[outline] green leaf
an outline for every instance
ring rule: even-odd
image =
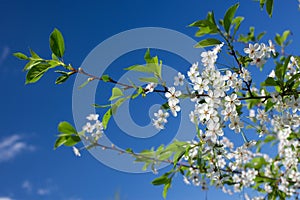
[[[193,23],[188,26],[193,27],[198,27],[199,29],[196,33],[195,35],[198,37],[200,37],[206,34],[217,34],[218,32],[218,28],[215,21],[214,14],[213,12],[209,12],[207,15],[207,18],[204,20],[200,20]]]
[[[96,104],[92,104],[93,107],[98,108],[104,108],[112,106],[110,105],[112,104],[102,105]]]
[[[121,98],[119,99],[113,104],[111,108],[112,110],[112,114],[115,114],[119,106],[121,106],[122,103],[127,99],[128,99],[128,97],[126,98]]]
[[[212,12],[208,12],[206,19],[208,21],[211,23],[210,26],[215,28],[216,30],[217,28],[217,26],[215,20],[214,13]]]
[[[239,16],[235,18],[234,18],[232,22],[232,24],[234,24],[235,25],[234,30],[234,34],[232,35],[235,35],[239,28],[241,24],[244,19],[244,17]]]
[[[77,132],[75,128],[69,123],[65,121],[61,122],[60,122],[58,126],[58,131],[61,133],[72,135],[73,134],[77,134]]]
[[[41,61],[39,60],[30,60],[25,66],[23,70],[24,71],[26,71],[32,68],[32,67],[37,65],[41,63]]]
[[[29,60],[29,59],[25,54],[18,52],[17,52],[13,54],[14,56],[21,60]]]
[[[273,8],[273,0],[266,0],[266,10],[270,18],[271,16],[272,18]]]
[[[51,34],[50,37],[50,42],[49,40],[51,50],[56,56],[61,58],[62,57],[63,57],[65,49],[64,40],[64,39],[61,33],[58,29],[55,28]]]
[[[52,54],[52,60],[59,61],[58,57],[53,53]]]
[[[150,82],[154,83],[158,83],[158,79],[155,77],[145,77],[143,78],[139,78],[139,79],[141,82],[152,83]]]
[[[266,0],[260,0],[260,8],[263,9],[264,5]]]
[[[291,84],[296,80],[299,80],[300,78],[300,73],[296,73],[298,74],[294,74],[286,83],[287,86]]]
[[[213,38],[210,38],[202,40],[195,45],[196,48],[200,48],[204,47],[213,46],[219,44],[221,44],[221,41],[218,40]]]
[[[284,31],[281,37],[282,44],[283,43],[284,43],[289,35],[291,34],[291,31],[289,30],[285,30],[287,31]]]
[[[127,68],[123,69],[126,70],[128,70],[141,72],[148,73],[153,73],[155,72],[154,69],[146,67],[147,66],[139,65],[135,65],[131,66]]]
[[[264,141],[266,143],[276,140],[276,137],[273,135],[267,135]]]
[[[54,145],[54,149],[55,149],[63,145],[67,140],[65,136],[61,136],[63,137],[58,137]]]
[[[87,85],[91,80],[89,77],[87,80],[78,87],[78,89],[81,89]]]
[[[267,164],[266,160],[262,157],[256,157],[252,159],[251,162],[248,163],[244,166],[256,169],[260,169],[262,166]]]
[[[26,77],[26,81],[25,84],[32,83],[34,83],[38,81],[51,66],[51,65],[44,63],[39,63],[36,65],[31,67],[27,73]]]
[[[269,99],[268,99],[266,104],[265,109],[266,112],[272,108],[275,104],[276,103],[274,103]]]
[[[149,48],[146,52],[144,58],[146,62],[146,64],[145,66],[141,65],[134,65],[124,69],[125,70],[129,70],[141,72],[148,73],[153,73],[156,77],[161,78],[161,75],[162,61],[159,62],[157,56],[153,57],[151,57]]]
[[[260,85],[263,86],[277,86],[278,85],[274,78],[270,77],[269,77]]]
[[[39,54],[37,54],[31,49],[30,48],[30,53],[32,57],[30,57],[34,60],[43,60],[37,55]]]
[[[162,185],[168,182],[169,180],[168,175],[171,173],[166,173],[161,176],[153,180],[152,183],[154,185]]]
[[[261,32],[257,37],[257,41],[261,40],[261,38],[267,33],[265,32]]]
[[[280,35],[277,33],[274,39],[276,43],[280,46],[282,46],[283,43]]]
[[[142,87],[138,87],[137,92],[137,93],[132,95],[131,98],[134,99],[138,97],[138,96],[144,92],[144,89]]]
[[[109,82],[110,81],[110,77],[107,75],[102,75],[101,79],[105,82]]]
[[[168,180],[170,181],[166,184],[165,185],[163,191],[163,198],[166,199],[167,194],[168,190],[171,186],[171,179]]]
[[[103,128],[106,129],[107,127],[107,125],[112,115],[112,109],[111,108],[103,115],[102,122]]]
[[[161,107],[162,109],[167,110],[171,107],[169,106],[168,102],[167,102],[161,105]]]
[[[69,75],[68,74],[64,74],[60,76],[56,79],[55,84],[61,84],[65,82],[69,77]]]
[[[282,76],[282,80],[283,80],[286,73],[287,69],[288,66],[290,61],[291,55],[287,57],[286,58],[286,59],[283,66]]]
[[[115,86],[112,90],[112,94],[110,98],[109,97],[109,101],[111,101],[122,96],[124,96],[124,95],[121,89],[120,89],[116,87]]]
[[[236,4],[229,8],[226,12],[223,20],[224,22],[224,28],[227,33],[229,33],[230,27],[234,16],[236,11],[239,6],[239,3]]]
[[[81,139],[79,136],[71,135],[73,136],[67,136],[67,139],[65,143],[63,144],[66,146],[73,146],[82,140]]]
[[[161,71],[162,65],[162,61],[159,61],[157,56],[152,57],[150,54],[150,49],[148,48],[144,56],[144,58],[147,64],[146,63],[146,67],[150,69],[152,72],[153,70],[154,75],[157,77],[161,78]]]

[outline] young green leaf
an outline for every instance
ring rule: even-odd
[[[88,78],[87,80],[78,87],[78,89],[81,89],[87,85],[87,84],[92,80]]]
[[[232,22],[232,24],[234,24],[235,25],[234,30],[233,38],[235,36],[237,31],[238,31],[241,24],[244,19],[244,17],[238,16],[234,18]]]
[[[139,79],[141,82],[152,83],[150,82],[154,83],[158,83],[158,79],[155,77],[145,77],[143,78],[139,78]]]
[[[32,68],[32,67],[37,65],[41,63],[41,61],[39,60],[30,60],[25,66],[23,70],[24,71],[26,71]]]
[[[63,145],[67,140],[68,139],[64,136],[60,137],[58,137],[54,145],[54,149],[55,149]]]
[[[239,6],[239,3],[236,4],[229,8],[226,12],[223,21],[224,19],[224,28],[227,33],[229,33],[230,27],[234,16],[236,11]]]
[[[32,57],[30,58],[33,60],[43,60],[37,55],[39,54],[35,53],[32,49],[30,49],[30,53]]]
[[[34,83],[38,81],[51,66],[51,65],[44,63],[39,63],[39,64],[32,67],[31,67],[27,73],[26,77],[26,81],[25,84]]]
[[[169,189],[171,186],[171,179],[170,179],[167,181],[169,182],[164,185],[163,194],[163,198],[166,199],[167,193]]]
[[[51,34],[50,37],[49,41],[51,50],[57,57],[63,57],[65,49],[64,40],[64,39],[61,33],[58,29],[55,28]]]
[[[152,181],[152,184],[155,185],[162,185],[168,182],[168,178],[169,179],[167,175],[165,174],[163,175],[162,176],[157,178]]]
[[[73,146],[82,140],[81,139],[79,136],[75,135],[72,135],[70,136],[65,137],[67,138],[66,142],[63,144],[66,146]]]
[[[134,99],[138,97],[138,96],[144,92],[144,89],[142,87],[138,87],[137,92],[137,93],[132,95],[131,98]]]
[[[267,0],[260,0],[260,7],[262,10],[265,4],[265,1]]]
[[[121,106],[124,102],[124,101],[128,99],[129,97],[125,98],[121,98],[119,99],[111,106],[112,114],[115,114],[119,106]]]
[[[106,129],[107,127],[107,125],[112,115],[112,109],[111,108],[108,110],[107,111],[103,116],[102,121],[103,128]]]
[[[69,123],[65,121],[61,122],[60,122],[58,126],[58,131],[61,133],[72,135],[73,134],[77,134],[77,132],[75,128]]]
[[[123,69],[126,70],[128,70],[141,72],[148,73],[153,73],[156,71],[152,68],[149,68],[145,66],[141,65],[135,65],[131,66],[127,68]]]
[[[110,77],[107,75],[102,75],[101,79],[105,82],[109,82],[110,81]]]
[[[283,43],[284,43],[289,35],[291,34],[291,31],[289,30],[285,30],[287,31],[284,31],[281,37],[282,44]]]
[[[120,97],[124,95],[121,89],[120,89],[116,87],[115,86],[112,90],[112,94],[110,98],[109,97],[109,101],[111,101]]]
[[[64,74],[60,76],[56,79],[55,84],[61,84],[65,82],[69,77],[69,75],[68,74]]]
[[[29,59],[25,54],[18,52],[14,53],[13,55],[21,60],[29,60]]]
[[[274,78],[270,77],[269,77],[263,82],[262,82],[261,86],[277,86],[278,85]]]
[[[212,46],[216,45],[221,44],[221,41],[218,40],[213,38],[210,38],[202,40],[195,45],[195,48],[201,48],[205,47]]]
[[[273,0],[266,0],[266,10],[270,18],[271,16],[272,18],[273,9],[273,5],[274,7],[273,2]]]

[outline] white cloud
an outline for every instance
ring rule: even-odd
[[[3,48],[2,54],[0,54],[0,66],[8,56],[10,52],[10,48],[6,46],[4,47]]]
[[[28,144],[24,141],[22,136],[18,135],[13,135],[11,136],[10,136],[1,140],[0,141],[0,162],[4,162],[12,159],[18,155],[19,154],[25,151],[32,151],[35,149],[34,146]]]
[[[22,188],[26,190],[27,192],[31,192],[32,191],[32,187],[33,187],[30,181],[26,180],[22,183]]]
[[[50,194],[50,190],[45,188],[41,188],[37,190],[37,194],[42,196]]]
[[[0,197],[0,200],[14,200],[12,198],[8,197]]]

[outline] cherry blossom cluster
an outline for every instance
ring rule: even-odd
[[[194,141],[189,143],[189,152],[182,159],[190,165],[183,179],[186,184],[193,184],[207,190],[208,180],[217,187],[221,187],[224,193],[241,192],[244,187],[254,186],[256,178],[264,178],[272,180],[278,179],[278,189],[289,196],[294,195],[300,186],[300,173],[298,169],[298,159],[300,155],[300,143],[296,136],[292,139],[291,135],[298,133],[300,124],[300,98],[292,95],[283,97],[276,92],[267,93],[272,96],[271,101],[274,107],[267,111],[265,107],[267,102],[263,102],[253,109],[249,110],[249,116],[245,116],[248,120],[242,119],[239,113],[242,108],[242,103],[238,96],[248,86],[252,79],[249,70],[241,66],[239,71],[226,70],[222,72],[216,68],[215,64],[223,44],[201,54],[201,62],[204,68],[201,72],[198,63],[194,63],[187,73],[188,83],[191,92],[190,96],[195,105],[194,109],[190,114],[190,121],[196,125],[198,134]],[[257,148],[256,141],[248,141],[244,134],[245,125],[249,120],[253,122],[259,122],[255,125],[250,126],[258,132],[258,138],[272,137],[279,142],[277,150],[279,155],[271,159],[269,152],[263,153],[254,149]],[[249,48],[243,49],[252,60],[251,64],[261,67],[275,50],[273,44],[269,40],[269,47],[264,44],[249,44]],[[178,99],[182,93],[174,87],[170,87],[165,94],[170,110],[175,117],[180,110]],[[228,127],[235,133],[241,133],[245,144],[236,147],[224,134],[224,127]],[[162,129],[167,121],[166,119],[169,115],[166,111],[160,110],[155,114],[154,127]],[[297,60],[291,56],[286,76],[289,77],[300,72]],[[174,79],[174,86],[180,86],[184,84],[185,76],[179,72]],[[261,185],[261,190],[268,194],[275,188],[266,182]],[[247,89],[256,95],[267,96],[265,89],[260,91],[252,86]],[[226,187],[226,182],[231,182],[234,187]],[[198,169],[200,158],[204,168]],[[251,198],[254,199],[264,199],[265,195]],[[257,162],[262,166],[256,167]]]
[[[89,120],[82,128],[83,131],[85,131],[85,139],[93,142],[97,142],[100,137],[102,137],[103,133],[103,126],[101,122],[98,118],[99,118],[99,115],[97,114],[91,114],[85,118],[88,120]]]
[[[155,127],[156,128],[159,130],[160,130],[164,129],[164,124],[167,123],[167,118],[169,117],[169,113],[164,111],[161,109],[156,113],[154,113],[155,119],[153,119],[153,124]]]
[[[271,54],[275,55],[275,48],[271,40],[269,40],[269,46],[263,43],[260,44],[256,43],[254,45],[250,43],[248,48],[244,48],[244,51],[252,60],[250,64],[252,65],[256,65],[256,66],[261,68],[266,62],[267,59],[270,58]]]

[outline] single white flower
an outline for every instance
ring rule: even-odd
[[[240,75],[241,78],[248,82],[249,81],[252,79],[251,76],[250,72],[245,68],[243,66],[242,71],[242,73]]]
[[[244,52],[248,54],[249,57],[253,59],[253,58],[257,57],[257,55],[260,49],[260,45],[257,43],[253,45],[254,44],[249,43],[249,47],[248,48],[244,48]]]
[[[93,124],[92,126],[90,122],[87,122],[86,125],[84,125],[82,129],[87,132],[90,133],[92,133],[95,128],[95,127]]]
[[[250,64],[252,65],[256,65],[256,66],[261,68],[266,62],[267,61],[260,56],[256,57],[253,59],[253,62],[252,60]]]
[[[98,120],[99,116],[98,114],[90,114],[90,115],[85,118],[89,120],[91,121],[95,121]]]
[[[216,143],[217,139],[217,136],[223,136],[224,134],[219,122],[216,123],[211,120],[209,122],[208,120],[207,128],[208,130],[206,132],[206,136],[214,143]]]
[[[179,72],[178,71],[178,75],[174,77],[174,82],[175,80],[174,85],[176,86],[181,85],[181,87],[184,83],[185,76]]]
[[[81,156],[80,151],[81,150],[77,149],[74,145],[72,148],[75,155],[76,156],[80,157]]]
[[[240,121],[239,117],[235,117],[230,119],[231,123],[230,122],[229,127],[230,129],[235,131],[235,133],[239,133],[244,126],[243,122]]]
[[[164,123],[167,123],[167,118],[169,117],[169,113],[168,112],[164,112],[161,108],[157,113],[154,113],[154,115],[158,121],[160,121]]]
[[[263,43],[261,43],[260,48],[261,46],[260,51],[263,57],[269,58],[270,56],[270,47],[267,46]]]
[[[269,51],[272,52],[272,53],[275,57],[276,53],[275,47],[272,41],[271,40],[267,41],[269,42]]]
[[[229,96],[226,96],[225,99],[225,105],[226,107],[230,107],[234,109],[237,108],[235,107],[241,105],[241,103],[237,96],[237,94],[233,93]]]
[[[164,129],[164,123],[161,121],[157,120],[153,120],[153,125],[154,125],[156,129],[160,130]]]
[[[194,80],[195,82],[196,77],[200,76],[199,75],[198,66],[198,62],[194,63],[190,68],[190,69],[187,73],[189,77],[189,78],[193,84]]]
[[[206,79],[202,79],[201,77],[197,77],[195,80],[193,89],[198,91],[199,94],[202,94],[204,90],[205,91],[208,91],[209,87],[209,85],[208,87],[209,81]]]
[[[146,94],[149,93],[153,92],[155,88],[157,85],[158,84],[154,83],[150,82],[152,83],[147,84],[146,88],[145,86]]]
[[[170,105],[170,109],[174,117],[177,117],[177,111],[178,113],[181,109],[180,106],[176,105],[172,105],[171,107]]]
[[[170,107],[179,103],[178,97],[181,95],[181,91],[178,90],[177,92],[175,89],[175,87],[170,87],[169,89],[168,87],[168,92],[165,93],[165,97],[168,98],[168,103]]]

